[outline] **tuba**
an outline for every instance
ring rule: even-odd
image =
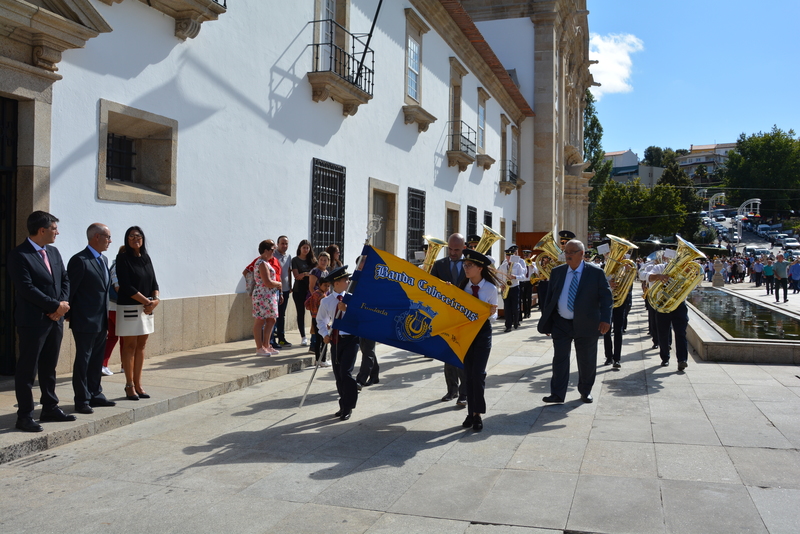
[[[446,242],[440,239],[427,235],[422,236],[428,243],[427,253],[423,262],[422,269],[429,273],[431,272],[434,263],[440,252],[443,247],[447,246]]]
[[[487,225],[483,224],[483,232],[480,241],[476,245],[474,250],[482,254],[486,255],[489,251],[495,242],[501,239],[502,235],[495,231]]]
[[[612,291],[614,302],[613,307],[616,308],[622,305],[627,297],[637,273],[636,265],[632,260],[623,258],[632,249],[638,249],[637,246],[624,239],[608,234],[607,237],[611,240],[610,251],[606,259],[604,271],[608,279],[615,282],[615,287]]]
[[[675,310],[689,294],[703,280],[703,268],[693,260],[706,257],[706,255],[689,242],[677,236],[679,244],[675,255],[666,266],[662,274],[669,276],[670,280],[666,283],[659,281],[654,282],[650,287],[647,294],[647,300],[656,311],[662,313],[669,313]]]
[[[541,251],[534,260],[539,271],[540,277],[545,280],[549,280],[553,268],[563,263],[558,260],[561,253],[560,246],[555,242],[553,230],[544,236],[533,249]],[[551,261],[544,263],[543,258],[548,257]]]

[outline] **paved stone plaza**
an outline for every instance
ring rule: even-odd
[[[146,362],[144,386],[154,398],[137,402],[124,401],[120,374],[103,380],[107,395],[119,403],[69,423],[46,423],[42,435],[15,432],[13,382],[0,381],[0,531],[6,534],[21,532],[191,532],[314,532],[552,533],[557,532],[622,533],[797,533],[800,519],[800,367],[794,366],[705,363],[692,358],[686,373],[663,367],[646,334],[644,306],[636,295],[620,370],[599,366],[593,404],[582,404],[573,383],[565,405],[545,406],[541,398],[548,393],[552,345],[534,329],[538,314],[508,335],[496,324],[487,387],[488,411],[483,432],[461,429],[465,412],[439,400],[445,392],[441,363],[380,345],[381,383],[364,389],[352,419],[343,423],[331,416],[338,408],[331,369],[319,369],[303,409],[298,406],[312,371],[286,373],[310,361],[304,347],[295,347],[272,359],[252,356],[251,342],[232,343],[151,359]],[[71,410],[69,377],[62,377],[57,390],[67,411]]]

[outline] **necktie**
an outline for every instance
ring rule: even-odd
[[[104,258],[102,255],[97,257],[97,261],[98,261],[101,267],[101,271],[103,274],[103,278],[104,282],[108,282],[108,271],[105,261],[104,263]]]
[[[451,259],[451,269],[452,283],[457,283],[458,281],[459,272],[458,267],[458,262],[456,261],[452,261]]]
[[[572,271],[573,277],[568,291],[568,299],[567,306],[570,311],[574,311],[574,304],[578,286],[579,279],[576,271]]]
[[[46,267],[47,267],[48,272],[52,275],[52,271],[47,254],[45,250],[46,249],[41,249],[38,251],[42,257]]]
[[[477,298],[480,295],[478,295],[480,287],[479,285],[472,285],[471,287],[473,295],[473,296]]]

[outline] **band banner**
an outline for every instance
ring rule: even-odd
[[[348,305],[344,317],[335,321],[333,327],[346,332],[462,367],[465,354],[481,327],[490,315],[490,305],[454,285],[448,284],[418,267],[394,255],[365,245],[362,254],[361,269],[355,271],[352,277],[351,293],[342,300]]]

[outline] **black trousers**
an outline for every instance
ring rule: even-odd
[[[529,281],[520,282],[521,291],[522,313],[524,318],[529,318],[531,314],[532,292],[532,283]]]
[[[358,390],[356,380],[353,375],[353,371],[359,348],[359,336],[349,335],[344,336],[340,335],[337,343],[331,343],[332,358],[333,364],[333,371],[336,382],[337,391],[339,395],[339,405],[341,410],[352,410],[356,406],[358,395]]]
[[[107,330],[95,333],[77,332],[73,330],[76,347],[76,354],[73,369],[72,381],[75,405],[79,406],[87,404],[93,399],[105,400],[102,390],[101,382],[102,372],[101,374],[107,336]]]
[[[755,284],[756,287],[760,287],[762,280],[762,272],[753,272]]]
[[[604,336],[604,351],[606,359],[610,359],[619,363],[621,356],[624,324],[627,313],[625,302],[620,306],[612,309],[612,324],[611,328]]]
[[[464,359],[464,368],[466,379],[466,395],[469,414],[482,414],[486,412],[485,389],[486,368],[491,350],[492,342],[491,327],[488,319],[484,324],[468,349]]]
[[[648,315],[648,332],[651,338],[654,345],[658,345],[658,333],[657,316],[657,312],[653,309],[648,300],[645,299],[645,305]]]
[[[379,366],[375,352],[376,341],[361,337],[359,343],[362,356],[360,369],[356,378],[357,382],[363,385],[369,382],[374,382],[379,380]]]
[[[670,327],[674,333],[676,357],[679,362],[686,362],[688,359],[688,344],[686,333],[688,322],[688,309],[684,301],[676,309],[669,313],[663,313],[657,312],[658,340],[660,355],[662,361],[668,361],[670,358],[670,352],[672,343]]]
[[[273,331],[273,338],[280,340],[285,340],[285,317],[286,309],[290,296],[290,291],[282,291],[283,298],[278,307],[278,316],[275,327]]]
[[[301,288],[299,289],[295,288],[292,292],[292,296],[297,310],[297,321],[298,327],[301,337],[306,337],[305,322],[305,316],[306,312],[305,305],[305,300],[307,296],[307,291],[305,291]]]
[[[767,295],[771,294],[773,290],[774,286],[774,274],[772,275],[764,275],[766,287]]]
[[[776,302],[780,302],[779,293],[782,288],[784,296],[784,300],[788,300],[788,282],[787,278],[782,278],[780,279],[775,279],[774,284],[774,289],[776,300]]]
[[[58,404],[59,400],[55,393],[56,383],[56,369],[63,333],[63,322],[52,321],[39,327],[17,327],[19,342],[19,359],[16,366],[15,379],[15,390],[18,407],[18,418],[32,418],[34,403],[32,388],[38,372],[39,385],[41,390],[41,396],[40,401],[44,411],[55,408]]]
[[[451,364],[446,363],[444,367],[444,373],[447,389],[447,396],[457,396],[459,400],[464,400],[467,396],[466,373],[464,369]]]
[[[510,288],[507,298],[503,299],[504,305],[505,325],[506,329],[519,326],[519,286],[515,286]]]
[[[571,347],[574,341],[579,375],[578,390],[581,395],[588,395],[591,391],[596,377],[598,334],[578,337],[573,328],[573,321],[565,319],[555,314],[553,321],[553,330],[551,335],[554,347],[553,366],[553,372],[550,388],[552,394],[562,399],[566,397],[569,382],[570,368]]]

